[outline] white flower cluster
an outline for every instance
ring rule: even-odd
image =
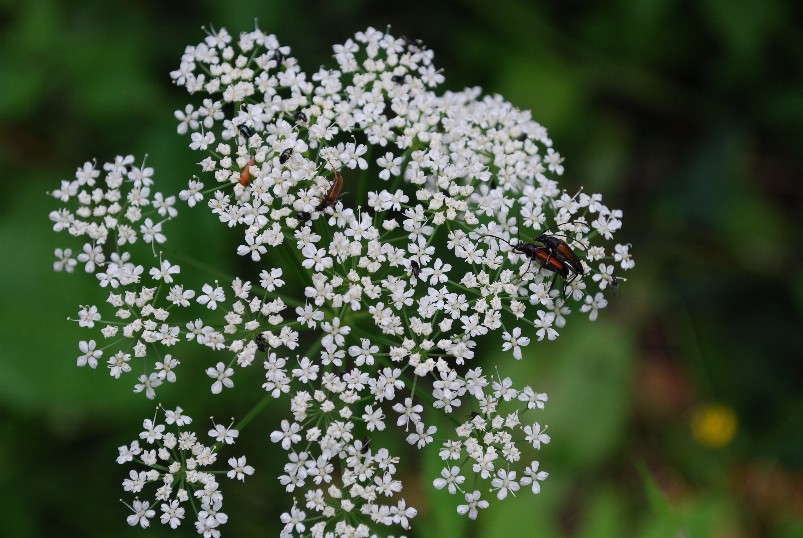
[[[131,253],[125,249],[139,240],[152,245],[165,242],[166,238],[161,229],[163,222],[177,216],[175,195],[166,198],[159,192],[151,193],[153,169],[145,166],[140,167],[132,166],[134,156],[116,157],[115,162],[104,164],[105,176],[99,180],[101,174],[94,163],[88,162],[76,170],[75,179],[71,181],[62,180],[59,189],[49,194],[64,203],[76,201],[79,207],[73,211],[63,208],[49,214],[55,232],[67,231],[72,236],[86,238],[80,253],[74,259],[72,249],[57,249],[54,270],[72,272],[78,262],[83,263],[86,272],[96,274],[101,287],[116,287],[138,283],[142,268],[130,263]]]
[[[443,78],[423,44],[370,29],[334,47],[336,66],[307,75],[276,38],[257,29],[234,39],[223,29],[186,50],[172,80],[201,101],[176,112],[179,134],[189,134],[191,148],[204,154],[199,166],[209,179],[194,178],[178,196],[191,207],[204,202],[227,227],[242,227],[242,243],[232,248],[260,267],[258,284],[237,278],[223,285],[214,280],[195,291],[176,281],[182,269],[159,255],[146,265],[135,265],[124,248],[140,239],[153,246],[166,240],[159,220],[175,217],[174,198],[150,193],[152,170],[133,167],[131,156],[106,165],[104,183],[95,185],[100,174],[90,162],[52,195],[64,202],[78,201],[79,208],[51,212],[55,230],[87,237],[76,262],[70,249],[57,249],[56,270],[72,271],[78,261],[110,289],[108,316],[93,305],[81,307],[76,321],[83,327],[99,326],[107,345],[98,350],[96,340],[81,341],[78,365],[95,368],[107,348],[109,373],[118,378],[131,371],[132,355],[141,374],[133,389],[153,399],[160,384],[175,381],[179,361],[161,349],[187,341],[217,350],[226,358],[205,368],[214,395],[233,387],[237,371],[264,364],[266,398],[288,398],[290,415],[269,436],[288,456],[279,482],[293,499],[290,511],[282,515],[283,535],[372,536],[384,525],[408,528],[417,511],[399,497],[403,484],[395,477],[399,458],[377,444],[392,420],[417,449],[436,442],[445,466],[433,486],[466,497],[456,511],[473,519],[489,502],[481,498],[481,481],[501,500],[527,486],[537,494],[547,473],[526,456],[550,441],[539,422],[521,416],[543,409],[547,396],[472,363],[480,337],[521,359],[531,340],[556,339],[573,307],[594,318],[607,303],[603,290],[619,286],[615,265],[626,271],[634,266],[627,245],[604,246],[620,227],[621,212],[603,206],[600,195],[566,193],[549,174],[562,175],[562,160],[542,126],[498,96],[481,96],[480,89],[435,93]],[[195,526],[205,536],[219,536],[218,496],[217,484]],[[134,524],[148,518],[148,504],[136,501]],[[438,414],[455,425],[452,435],[440,433]],[[180,498],[162,487],[165,506]],[[283,279],[302,282],[297,295]],[[468,472],[475,476],[471,490],[464,487]]]
[[[119,454],[116,463],[123,464],[134,461],[148,467],[148,471],[130,471],[128,478],[123,481],[124,491],[139,494],[148,483],[161,484],[155,492],[155,501],[161,501],[161,522],[175,529],[180,525],[185,516],[185,504],[189,502],[197,516],[195,525],[198,533],[207,536],[220,536],[219,526],[226,523],[228,516],[222,510],[223,497],[215,476],[219,471],[203,471],[216,463],[218,448],[222,445],[232,445],[239,434],[237,430],[218,424],[207,433],[216,441],[211,447],[199,442],[196,432],[183,429],[193,421],[180,407],[172,411],[164,410],[165,420],[163,424],[147,418],[143,423],[143,430],[138,436],[147,446],[141,448],[139,439],[118,448]],[[131,508],[133,513],[126,519],[130,526],[148,527],[156,512],[150,508],[150,502],[136,499]],[[230,469],[225,475],[231,479],[244,480],[245,475],[253,475],[255,471],[243,457],[228,459]],[[176,431],[167,431],[169,426]]]

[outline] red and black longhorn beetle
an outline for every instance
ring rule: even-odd
[[[540,267],[560,275],[563,279],[564,283],[563,288],[563,295],[565,299],[565,291],[569,284],[577,277],[577,273],[571,265],[565,263],[556,256],[554,256],[548,247],[539,246],[534,243],[530,243],[520,242],[514,245],[503,238],[490,234],[486,234],[481,237],[492,237],[505,242],[511,246],[514,251],[524,255],[529,261],[527,271],[529,271],[529,265],[535,260]]]
[[[563,279],[563,295],[565,299],[565,290],[577,277],[585,272],[581,261],[565,241],[554,235],[547,234],[548,229],[534,238],[532,243],[520,241],[516,245],[500,237],[490,234],[486,234],[480,237],[493,237],[510,245],[514,251],[524,255],[529,260],[527,272],[532,261],[536,261],[539,265],[547,270],[560,275]],[[541,243],[542,247],[535,243]]]
[[[576,274],[583,275],[585,271],[581,261],[571,248],[566,241],[554,235],[545,233],[562,225],[559,225],[545,230],[532,240],[535,242],[543,244],[549,251],[551,255],[556,258],[564,264],[570,266],[572,271]]]

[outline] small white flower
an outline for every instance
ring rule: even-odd
[[[82,367],[87,365],[94,370],[97,366],[98,360],[102,355],[102,350],[96,350],[96,344],[94,340],[88,341],[79,341],[79,349],[83,354],[77,359],[77,366]]]
[[[365,412],[361,418],[365,421],[368,431],[372,431],[376,430],[381,431],[385,429],[385,425],[383,421],[384,415],[381,408],[373,409],[372,406],[365,406]]]
[[[161,223],[153,223],[151,219],[148,217],[140,228],[141,233],[144,241],[148,243],[164,243],[166,240],[166,236],[161,233]]]
[[[270,434],[271,441],[275,443],[281,442],[281,445],[284,450],[289,450],[291,445],[292,444],[301,441],[301,437],[298,433],[301,429],[300,425],[296,423],[291,424],[286,420],[282,420],[281,425],[282,431],[275,431]]]
[[[93,306],[87,307],[83,307],[79,312],[79,318],[78,322],[80,327],[93,327],[96,322],[101,320],[101,316],[96,306]]]
[[[539,319],[534,321],[534,326],[538,329],[536,333],[540,342],[542,340],[546,337],[548,340],[553,340],[557,338],[558,334],[556,330],[552,328],[552,326],[555,320],[555,314],[551,312],[546,312],[540,309],[537,313]]]
[[[635,267],[635,263],[631,256],[629,252],[630,245],[624,245],[618,244],[614,246],[615,251],[614,258],[616,262],[620,263],[620,265],[623,270],[627,270],[631,269]]]
[[[199,304],[206,305],[211,310],[217,309],[217,303],[225,300],[224,290],[220,287],[216,285],[214,288],[208,284],[204,284],[202,288],[203,294],[199,296],[196,300]]]
[[[208,435],[214,439],[217,443],[234,444],[235,440],[239,435],[238,430],[218,424],[215,424],[214,428],[208,432]]]
[[[425,430],[423,423],[419,422],[416,425],[416,431],[407,436],[407,442],[412,445],[416,445],[418,449],[422,448],[433,441],[432,435],[438,430],[435,426],[430,426]]]
[[[68,273],[72,273],[77,263],[75,259],[72,256],[72,249],[65,249],[57,248],[55,251],[55,255],[57,259],[52,266],[57,273],[63,270]],[[92,268],[94,271],[94,264]]]
[[[523,426],[523,430],[526,434],[525,440],[530,443],[531,443],[534,448],[540,449],[542,443],[547,444],[551,441],[550,436],[545,433],[538,422],[535,422],[531,425]]]
[[[502,348],[504,352],[513,348],[513,356],[518,360],[522,360],[521,346],[527,346],[530,342],[530,338],[521,336],[521,327],[515,327],[512,332],[513,333],[504,332],[502,336],[504,341]]]
[[[179,199],[186,201],[190,208],[192,207],[198,202],[204,199],[201,191],[204,187],[203,183],[196,180],[191,180],[189,183],[189,188],[186,190],[182,190],[179,194]]]
[[[133,502],[132,510],[135,512],[127,517],[127,523],[131,526],[140,525],[141,528],[147,528],[150,524],[149,519],[155,516],[155,511],[149,508],[149,503],[146,501],[139,501],[138,499]]]
[[[231,368],[227,368],[221,361],[213,368],[211,367],[206,370],[206,375],[215,380],[211,387],[212,394],[220,394],[223,388],[231,388],[235,385],[231,379],[231,377],[235,371]]]
[[[539,471],[539,462],[533,461],[530,466],[525,469],[524,474],[525,475],[521,480],[521,484],[526,486],[532,484],[532,491],[534,495],[540,493],[540,483],[548,477],[548,473],[544,471]]]
[[[586,296],[585,303],[580,309],[583,312],[589,312],[589,317],[591,321],[595,321],[598,314],[598,310],[607,306],[607,300],[601,292],[598,292],[594,297]]]
[[[470,519],[475,520],[478,515],[478,509],[486,509],[489,505],[488,501],[480,499],[481,495],[480,492],[475,490],[474,492],[464,494],[467,504],[457,506],[457,513],[461,515],[465,515],[467,514]]]
[[[520,489],[520,485],[516,480],[516,471],[506,471],[503,469],[499,469],[497,473],[497,477],[492,480],[491,486],[499,491],[497,493],[497,498],[501,500],[505,499],[509,491],[512,495],[513,494]]]
[[[255,469],[251,466],[246,464],[246,459],[244,455],[238,458],[230,458],[228,462],[232,469],[227,472],[227,478],[244,481],[245,475],[254,475]]]
[[[177,499],[173,499],[170,503],[162,503],[160,507],[163,513],[160,517],[161,523],[168,525],[173,529],[178,528],[184,517],[185,509],[179,505],[179,501]]]
[[[435,479],[433,483],[434,487],[439,490],[447,487],[450,494],[455,494],[460,485],[462,485],[465,481],[465,477],[460,474],[460,468],[456,466],[452,466],[454,467],[441,469],[441,478]]]
[[[166,283],[172,283],[173,281],[172,275],[180,273],[181,270],[179,265],[172,265],[168,260],[163,260],[158,268],[156,267],[150,269],[149,275],[156,280],[162,280]]]

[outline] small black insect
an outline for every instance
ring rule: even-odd
[[[367,436],[363,438],[361,447],[360,452],[363,455],[367,454],[368,451],[370,447],[371,442],[371,438]]]
[[[280,164],[285,164],[289,159],[293,152],[293,148],[288,148],[283,151],[280,156],[279,159]]]
[[[275,60],[277,64],[277,67],[282,65],[284,61],[284,56],[278,49],[273,51],[273,56],[272,56]]]
[[[308,119],[306,115],[303,111],[299,110],[295,113],[295,118],[297,122],[307,123]]]
[[[610,285],[612,293],[615,298],[619,298],[619,287],[620,283],[618,277],[617,279],[616,275],[612,275]]]
[[[296,213],[296,218],[301,222],[308,222],[311,218],[311,213],[306,211],[300,211]]]
[[[395,83],[400,84],[404,82],[406,78],[406,75],[395,75],[391,77],[391,80]]]
[[[387,120],[392,120],[399,115],[394,111],[393,106],[390,100],[386,99],[384,105],[383,113]]]
[[[261,352],[265,352],[267,347],[267,341],[262,333],[261,333],[255,337],[254,342],[256,343],[257,347]]]
[[[238,131],[242,134],[241,135],[247,139],[249,139],[253,136],[253,132],[244,124],[242,124],[237,126]]]
[[[418,278],[420,274],[420,266],[417,261],[411,259],[410,264],[410,269],[414,277]]]

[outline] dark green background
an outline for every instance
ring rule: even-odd
[[[115,465],[116,447],[133,439],[143,418],[152,415],[154,406],[105,373],[74,368],[78,339],[87,337],[64,318],[75,315],[79,305],[103,300],[88,278],[52,273],[53,249],[68,242],[51,234],[47,214],[57,203],[44,195],[88,159],[108,160],[121,153],[148,154],[162,191],[177,191],[197,169],[185,139],[176,135],[173,112],[187,100],[168,80],[184,48],[203,39],[202,25],[226,26],[235,36],[255,20],[290,47],[308,73],[331,58],[331,45],[370,25],[424,40],[445,72],[447,90],[479,85],[527,109],[548,128],[558,150],[566,157],[565,187],[603,193],[607,205],[625,210],[620,241],[632,243],[637,264],[619,298],[593,323],[576,315],[557,342],[534,345],[520,364],[505,356],[504,368],[551,396],[545,418],[554,441],[539,454],[550,476],[538,498],[528,494],[491,506],[470,529],[453,511],[457,499],[431,491],[437,462],[425,457],[404,475],[407,498],[420,508],[417,536],[780,536],[803,536],[803,273],[801,269],[803,194],[803,13],[800,2],[707,0],[685,1],[648,0],[531,2],[310,2],[141,2],[133,5],[99,1],[5,1],[0,8],[0,286],[0,500],[3,536],[160,536],[169,534],[155,519],[148,533],[127,528],[121,483],[129,468]],[[279,409],[256,422],[238,449],[257,465],[257,475],[245,484],[224,483],[228,536],[276,536],[279,512],[288,508],[273,472],[275,453],[266,438],[282,413]],[[220,422],[251,407],[234,391],[209,405],[208,382],[187,359],[183,387],[162,392],[167,405],[182,405],[205,433],[211,412]],[[731,407],[740,419],[736,439],[723,449],[697,445],[689,433],[689,414],[699,404],[716,401]],[[175,227],[176,241],[232,264],[233,240],[197,207],[190,219],[200,228]],[[186,524],[179,535],[194,536],[194,529]]]

